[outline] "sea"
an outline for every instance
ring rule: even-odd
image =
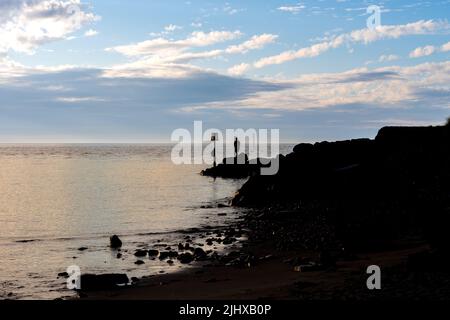
[[[226,206],[247,179],[225,179],[204,177],[199,174],[208,165],[175,165],[171,159],[172,144],[59,144],[55,145],[31,144],[0,144],[0,299],[22,300],[55,299],[74,297],[75,293],[67,288],[66,278],[57,276],[71,266],[79,267],[82,273],[125,273],[130,277],[145,277],[163,273],[178,272],[190,267],[176,263],[169,265],[164,261],[146,259],[144,265],[136,265],[135,250],[139,248],[150,249],[174,248],[179,243],[204,231],[229,225],[242,218],[245,210]],[[109,247],[110,235],[118,235],[123,242],[120,259],[117,252]],[[293,145],[280,145],[280,154],[287,154],[293,149]]]

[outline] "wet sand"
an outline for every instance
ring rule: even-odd
[[[252,251],[257,253],[255,264],[245,267],[224,266],[196,267],[179,273],[156,276],[141,280],[135,286],[112,291],[89,293],[81,299],[94,300],[224,300],[249,300],[264,299],[287,300],[326,300],[330,299],[337,300],[344,299],[348,300],[399,299],[419,298],[425,288],[414,286],[408,287],[402,279],[394,280],[405,275],[405,264],[408,256],[429,249],[425,244],[417,243],[399,243],[394,249],[378,252],[359,254],[353,261],[338,261],[335,268],[314,272],[297,272],[292,264],[288,263],[289,259],[307,254],[307,252],[285,252],[269,257],[269,248],[264,244],[252,247]],[[390,280],[383,272],[384,288],[380,291],[371,291],[367,289],[366,284],[367,276],[366,271],[367,267],[374,264],[378,265],[390,275]],[[426,297],[433,298],[433,292],[426,292]],[[439,292],[436,287],[435,294],[439,300]]]

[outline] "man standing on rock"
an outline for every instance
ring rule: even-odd
[[[237,164],[238,155],[240,144],[240,143],[237,137],[236,136],[234,143],[235,156],[236,162]]]

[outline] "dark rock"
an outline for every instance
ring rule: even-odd
[[[230,237],[226,237],[223,241],[222,243],[225,245],[229,245],[237,241],[235,238]]]
[[[136,250],[134,254],[137,257],[143,257],[147,256],[148,252],[147,250]]]
[[[169,258],[169,252],[168,252],[162,251],[164,252],[160,252],[159,257],[160,260],[164,260]]]
[[[150,250],[149,249],[148,254],[150,257],[154,257],[159,255],[159,250]]]
[[[117,249],[122,247],[122,242],[120,238],[116,235],[114,235],[110,237],[110,247],[114,249]]]
[[[140,265],[145,264],[145,262],[141,260],[137,260],[135,263],[136,265]]]
[[[187,264],[191,263],[194,259],[194,256],[192,254],[188,253],[183,253],[178,256],[178,260],[183,264]]]
[[[174,251],[163,251],[165,252],[160,252],[159,258],[160,260],[164,260],[170,258],[176,258],[178,255],[178,253]]]
[[[331,249],[336,252],[343,247],[352,252],[379,248],[411,233],[429,243],[432,249],[440,251],[442,255],[450,255],[450,238],[447,233],[450,220],[450,148],[450,127],[431,127],[388,127],[381,129],[374,140],[366,139],[317,143],[313,145],[298,145],[291,154],[280,158],[280,171],[274,176],[253,175],[242,187],[232,201],[233,205],[260,208],[266,212],[262,219],[252,220],[252,228],[256,228],[259,237],[263,240],[272,237],[278,250],[288,250],[300,247],[319,251]],[[290,208],[293,214],[279,214],[279,208]],[[299,217],[292,217],[296,212]]]
[[[85,251],[89,249],[86,247],[81,247],[77,249],[79,250],[77,251]]]
[[[244,178],[255,175],[259,174],[262,167],[270,166],[270,159],[254,159],[249,161],[247,154],[239,154],[238,159],[232,158],[224,159],[221,164],[214,167],[203,170],[201,173],[203,176],[216,177],[228,178],[235,179]],[[224,206],[223,204],[219,204],[219,206]]]
[[[122,258],[122,254],[120,253],[119,252],[116,256],[117,259],[121,259]]]
[[[58,278],[68,278],[69,276],[70,275],[66,272],[60,272],[62,273],[58,273]]]
[[[82,274],[81,277],[81,283],[80,281],[82,291],[94,291],[107,290],[114,289],[118,287],[118,285],[125,285],[129,283],[129,277],[125,274],[106,274],[100,275],[86,274]]]
[[[206,252],[201,248],[196,248],[194,251],[194,256],[197,258],[204,258],[206,256]]]

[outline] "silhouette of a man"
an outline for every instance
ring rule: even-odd
[[[238,158],[238,154],[240,145],[240,143],[237,137],[236,136],[234,143],[235,156],[236,160]]]

